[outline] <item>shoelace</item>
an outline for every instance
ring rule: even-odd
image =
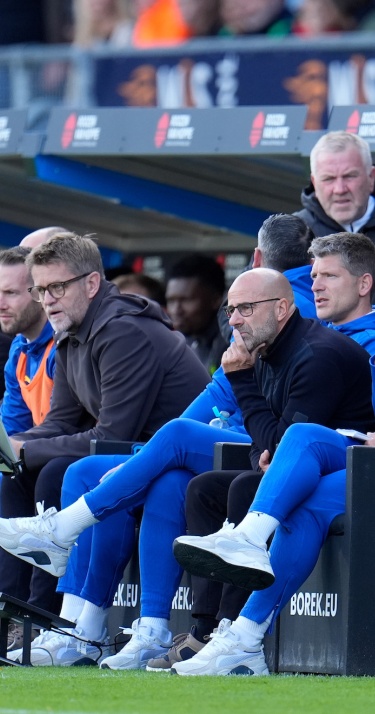
[[[186,641],[191,633],[182,633],[175,636],[172,641],[172,645],[169,651],[170,656],[171,655],[177,652],[177,648]],[[203,638],[205,642],[208,642],[211,636],[212,635],[204,635]],[[213,634],[218,630],[216,629],[215,629]],[[194,637],[193,634],[192,637]]]
[[[224,648],[227,652],[231,650],[231,645],[235,644],[238,641],[235,635],[228,629],[230,628],[226,628],[221,632],[216,629],[214,631],[210,636],[211,640],[204,649],[204,653],[209,654],[218,652],[219,654],[222,653]],[[261,644],[259,651],[255,652],[248,652],[249,655],[259,655],[259,653],[263,652],[264,647]],[[231,642],[226,641],[229,634]]]
[[[19,528],[32,531],[38,533],[50,534],[53,529],[53,525],[50,519],[53,514],[57,512],[53,506],[46,511],[44,511],[44,503],[37,502],[36,506],[38,515],[34,517],[20,517],[16,519],[17,524]]]
[[[234,530],[235,526],[236,525],[232,522],[229,522],[228,519],[226,519],[223,524],[222,530],[221,528],[219,532],[219,533],[231,530],[232,531]]]
[[[129,628],[119,628],[122,630],[123,634],[130,635],[134,641],[143,641],[148,643],[153,641],[153,638],[151,636],[144,634],[140,633],[138,627],[137,629]]]
[[[35,638],[32,643],[32,647],[39,646],[39,645],[44,643],[47,639],[52,639],[50,630],[41,630],[41,631],[40,635]]]

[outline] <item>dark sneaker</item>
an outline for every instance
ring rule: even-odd
[[[146,667],[146,671],[165,671],[169,672],[171,668],[175,663],[187,660],[191,658],[201,650],[206,645],[193,637],[196,630],[195,626],[193,626],[190,633],[179,634],[173,638],[173,645],[165,655],[155,658],[149,660]],[[209,637],[205,638],[208,642]]]

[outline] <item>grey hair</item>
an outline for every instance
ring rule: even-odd
[[[80,236],[74,233],[65,232],[55,235],[39,246],[33,249],[27,259],[27,263],[30,267],[30,269],[34,266],[48,265],[52,263],[62,263],[66,265],[74,275],[91,272],[98,272],[103,279],[104,277],[104,270],[99,248],[89,235]]]
[[[315,176],[317,157],[324,152],[331,153],[339,153],[351,148],[355,148],[359,153],[362,159],[364,166],[369,173],[372,167],[372,161],[371,150],[368,143],[358,135],[339,130],[326,133],[320,138],[314,146],[310,154],[310,162],[311,174]]]
[[[340,256],[343,266],[351,275],[359,277],[368,272],[372,276],[373,282],[372,298],[375,291],[375,245],[368,237],[360,233],[341,232],[338,233],[316,238],[312,242],[309,252],[313,258],[322,258],[328,255],[336,255]]]

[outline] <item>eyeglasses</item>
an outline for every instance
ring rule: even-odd
[[[237,309],[241,316],[245,317],[249,317],[253,315],[255,305],[271,301],[276,301],[281,298],[271,298],[263,300],[256,301],[249,303],[242,303],[236,306],[224,306],[223,309],[229,320]]]
[[[33,286],[28,288],[28,291],[34,301],[40,303],[44,299],[46,291],[55,299],[62,298],[65,294],[66,287],[71,284],[84,278],[92,273],[86,273],[81,275],[74,277],[65,281],[48,284],[46,287],[38,286]]]

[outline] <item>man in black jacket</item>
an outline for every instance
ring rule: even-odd
[[[118,288],[106,282],[99,250],[91,239],[64,232],[56,235],[32,251],[28,259],[35,285],[30,290],[32,297],[41,303],[57,335],[56,367],[51,409],[43,423],[11,438],[14,448],[24,461],[23,473],[15,479],[3,478],[0,511],[6,517],[33,515],[36,502],[44,502],[44,508],[59,507],[62,479],[69,464],[90,453],[90,440],[147,440],[164,424],[181,413],[207,384],[207,372],[187,345],[183,336],[173,331],[172,324],[158,305],[140,297],[119,294]],[[0,590],[25,600],[25,592],[30,582],[30,566],[1,550],[0,555]],[[46,586],[46,575],[37,569],[32,577],[30,603],[51,610],[55,587]]]
[[[342,131],[334,131],[323,135],[312,149],[310,158],[311,176],[311,184],[301,193],[302,210],[296,212],[313,231],[317,237],[345,230],[352,233],[361,232],[375,241],[375,199],[373,195],[375,169],[372,164],[372,159],[369,144],[359,136]]]

